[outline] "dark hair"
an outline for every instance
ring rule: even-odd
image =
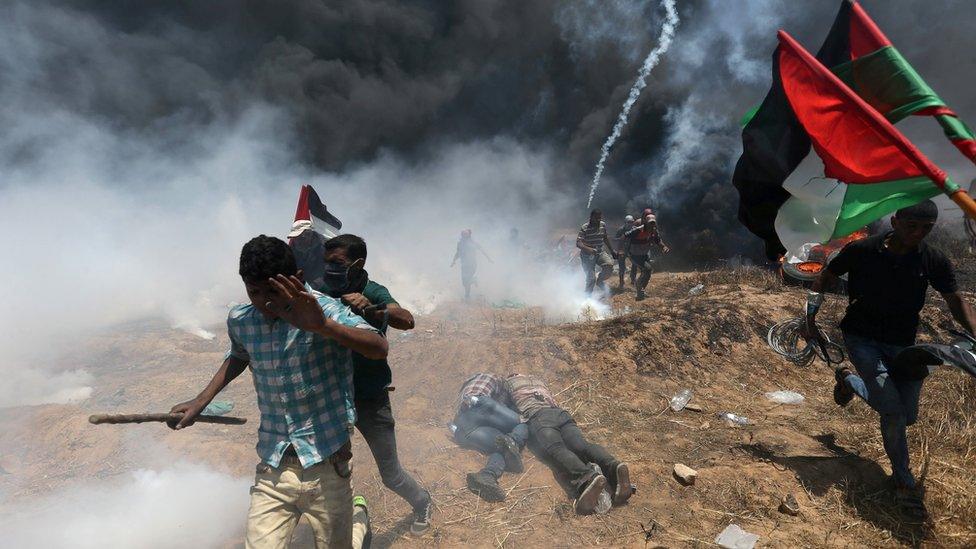
[[[365,242],[361,237],[351,234],[344,234],[335,237],[327,241],[324,245],[324,249],[326,252],[337,249],[344,249],[349,260],[354,261],[360,259],[366,260],[367,254],[367,247]]]
[[[591,217],[595,215],[601,215],[602,217],[602,211],[599,209],[595,209],[591,211],[590,215]]]
[[[933,220],[937,220],[938,216],[938,206],[931,200],[926,200],[917,204],[900,209],[895,213],[895,217],[902,219]]]
[[[288,244],[278,238],[262,235],[253,238],[243,246],[240,257],[239,275],[247,282],[253,283],[262,282],[278,274],[289,276],[297,274],[296,262],[292,251]]]

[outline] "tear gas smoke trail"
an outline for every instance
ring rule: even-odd
[[[674,36],[675,30],[679,22],[674,0],[663,0],[662,3],[666,11],[666,17],[662,27],[659,43],[646,57],[639,72],[638,77],[625,102],[611,133],[603,144],[600,157],[597,164],[588,199],[587,208],[590,207],[604,170],[605,164],[612,147],[621,134],[628,121],[629,112],[646,86],[646,78],[659,61],[661,56],[668,51]]]

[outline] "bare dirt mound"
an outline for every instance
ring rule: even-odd
[[[422,545],[536,547],[569,546],[706,547],[725,526],[733,522],[760,536],[760,546],[971,546],[976,543],[976,479],[968,459],[976,450],[976,429],[970,420],[976,400],[976,382],[952,371],[940,371],[926,382],[919,425],[910,429],[914,468],[925,468],[932,525],[910,525],[892,509],[886,485],[887,467],[873,413],[859,401],[842,410],[831,402],[832,375],[821,363],[802,368],[786,362],[765,345],[766,330],[775,322],[799,314],[802,291],[784,287],[772,276],[757,270],[655,275],[648,300],[637,302],[629,288],[612,298],[614,312],[630,311],[607,320],[550,326],[539,309],[494,309],[453,303],[421,319],[413,333],[391,335],[395,390],[392,395],[402,462],[433,493],[437,506],[433,531],[420,539],[407,535],[408,505],[383,488],[364,442],[357,434],[354,440],[355,489],[370,498],[376,547]],[[128,439],[157,440],[173,455],[184,455],[241,476],[253,475],[257,412],[249,379],[237,380],[224,395],[238,404],[235,413],[253,420],[244,428],[205,426],[173,434],[158,426],[91,428],[83,420],[91,411],[158,409],[194,395],[216,369],[227,341],[205,342],[167,329],[142,327],[94,341],[90,369],[97,375],[95,396],[82,406],[46,406],[0,414],[0,445],[27,440],[22,453],[0,460],[10,475],[0,475],[0,489],[26,497],[70,483],[73,478],[110,478],[152,458],[133,454]],[[526,451],[526,473],[502,478],[506,502],[487,504],[465,489],[463,476],[484,464],[481,455],[455,446],[447,431],[459,385],[468,375],[481,371],[534,373],[548,379],[561,404],[574,414],[586,435],[629,463],[638,491],[628,504],[602,516],[578,517],[550,470]],[[924,313],[924,337],[932,337],[951,322],[946,312],[932,305]],[[701,411],[671,412],[666,401],[682,388],[690,388]],[[807,400],[801,405],[777,405],[765,399],[764,392],[783,389],[801,392]],[[673,465],[679,461],[699,471],[695,486],[681,486],[671,475]],[[797,518],[777,512],[781,497],[792,493],[802,508]],[[748,417],[750,425],[733,427],[715,416],[727,410]],[[824,312],[826,320],[842,312],[842,298],[834,298]],[[699,281],[706,287],[701,295],[689,296],[687,291]]]

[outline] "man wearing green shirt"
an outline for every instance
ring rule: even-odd
[[[386,359],[370,359],[353,351],[354,398],[357,417],[356,426],[370,448],[385,486],[410,503],[414,512],[414,521],[411,527],[411,533],[420,534],[429,529],[432,506],[430,495],[401,466],[397,455],[394,420],[388,391],[392,381],[392,372]],[[328,240],[324,245],[325,271],[323,278],[323,292],[342,301],[384,335],[388,327],[404,330],[414,329],[414,320],[411,313],[400,306],[385,287],[369,279],[364,267],[367,254],[366,242],[356,235],[344,234]]]

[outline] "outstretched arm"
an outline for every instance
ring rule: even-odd
[[[245,360],[234,356],[229,356],[222,364],[210,382],[198,396],[191,400],[175,405],[169,412],[174,413],[182,413],[183,416],[178,423],[170,424],[171,428],[178,430],[193,424],[196,418],[221,390],[242,373],[249,363]]]
[[[479,244],[475,244],[476,247],[489,262],[493,263],[493,261]]]
[[[805,308],[805,322],[801,330],[801,334],[808,338],[819,338],[819,333],[815,326],[816,316],[823,302],[823,289],[836,286],[839,277],[831,272],[830,270],[825,268],[814,282],[808,295]]]
[[[659,232],[657,236],[658,240],[658,244],[660,247],[663,253],[668,253],[670,250],[669,246],[663,241],[663,237],[662,237]]]
[[[971,334],[976,335],[976,317],[972,308],[969,304],[959,292],[947,293],[942,294],[947,304],[954,319],[965,329]]]

